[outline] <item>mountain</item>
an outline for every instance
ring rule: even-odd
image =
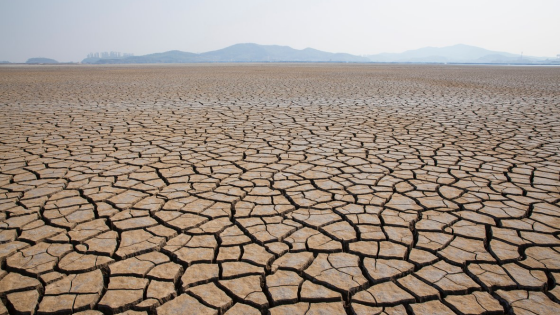
[[[88,58],[84,59],[82,63],[102,64],[155,63],[190,63],[213,62],[369,62],[367,58],[344,53],[333,53],[325,52],[310,48],[299,50],[287,46],[269,45],[262,45],[248,43],[233,45],[222,49],[198,54],[179,51],[171,51],[140,56],[134,56],[117,59],[110,59]]]
[[[385,53],[366,56],[371,62],[396,62],[425,63],[529,63],[543,61],[547,58],[525,56],[521,57],[521,55],[502,52],[493,51],[473,46],[460,44],[456,45],[438,48],[434,47],[428,47],[406,51],[402,53]]]
[[[288,61],[289,62],[368,62],[366,58],[344,53],[333,53],[325,52],[310,48],[299,50],[287,46],[269,45],[261,45],[248,43],[246,44],[237,44],[218,50],[199,54],[205,61],[212,62],[280,62]]]
[[[438,48],[434,47],[428,47],[406,51],[402,53],[387,53],[365,56],[358,56],[345,53],[331,53],[309,48],[298,50],[287,46],[269,45],[261,45],[250,43],[234,45],[218,50],[202,53],[196,53],[184,52],[176,50],[139,56],[130,56],[115,58],[87,58],[81,61],[86,64],[135,64],[158,63],[192,63],[227,62],[366,62],[415,63],[436,63],[521,64],[558,64],[560,60],[538,57],[524,56],[503,52],[492,51],[478,47],[459,44],[457,45]],[[36,60],[40,58],[33,58],[27,61]]]
[[[8,64],[11,62],[7,61],[0,61],[0,64]]]
[[[58,63],[58,61],[48,58],[39,57],[35,58],[31,58],[26,61],[27,64],[54,64]]]

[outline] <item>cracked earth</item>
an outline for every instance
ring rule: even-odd
[[[2,66],[0,75],[0,314],[307,314],[560,314],[560,68],[512,67],[301,65],[79,66]]]

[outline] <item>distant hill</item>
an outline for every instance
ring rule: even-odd
[[[116,58],[87,58],[81,61],[86,64],[135,64],[158,63],[196,63],[219,62],[357,62],[362,63],[366,62],[399,63],[450,63],[497,64],[560,64],[559,60],[540,57],[524,56],[503,52],[499,52],[462,44],[438,48],[434,47],[428,47],[406,51],[402,53],[387,53],[365,56],[358,56],[345,53],[331,53],[309,48],[298,50],[287,46],[269,45],[261,45],[250,43],[234,45],[218,50],[202,53],[185,52],[176,50],[139,56],[127,56]],[[32,58],[33,63],[47,63],[34,61],[41,58]]]
[[[27,64],[55,64],[59,62],[55,60],[48,58],[39,57],[37,58],[31,58],[26,61]]]
[[[204,61],[215,62],[283,62],[287,61],[290,62],[368,62],[367,58],[344,53],[333,53],[325,52],[310,48],[299,50],[286,46],[249,44],[238,44],[221,49],[200,54]]]
[[[237,44],[218,50],[198,54],[179,51],[171,51],[140,56],[134,56],[117,59],[102,59],[90,60],[93,58],[85,58],[82,63],[104,64],[153,63],[190,63],[213,62],[369,62],[367,58],[344,53],[333,53],[325,52],[310,48],[299,50],[286,46],[268,45],[248,44]]]
[[[133,56],[117,59],[98,59],[93,62],[89,62],[86,58],[81,63],[108,64],[135,64],[158,63],[189,63],[202,62],[198,56],[198,54],[175,50],[166,52],[150,54],[142,56]]]
[[[11,62],[7,61],[0,61],[0,64],[8,64]]]
[[[400,62],[423,63],[525,63],[540,62],[546,60],[546,58],[525,56],[521,57],[521,55],[502,52],[493,51],[473,46],[459,44],[456,45],[438,48],[434,47],[428,47],[406,51],[402,53],[386,53],[367,56],[370,61],[375,62]]]

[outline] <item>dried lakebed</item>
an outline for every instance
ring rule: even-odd
[[[284,314],[560,314],[560,135],[560,68],[366,65],[285,65],[77,66],[1,66],[0,75],[0,314]]]

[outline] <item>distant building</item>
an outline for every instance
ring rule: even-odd
[[[134,55],[131,53],[124,53],[116,52],[110,51],[112,52],[102,52],[88,53],[87,58],[109,59],[119,59],[132,56]]]

